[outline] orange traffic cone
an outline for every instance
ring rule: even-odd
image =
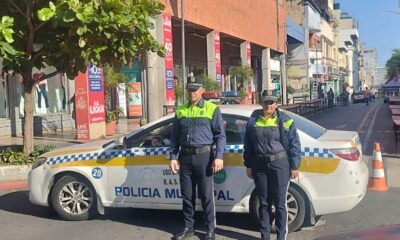
[[[383,164],[381,152],[380,145],[377,141],[374,146],[373,160],[372,163],[372,171],[369,180],[368,186],[368,190],[379,191],[388,191],[388,186],[386,182],[384,170],[384,166]]]

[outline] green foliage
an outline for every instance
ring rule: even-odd
[[[106,64],[104,67],[104,86],[106,90],[111,90],[116,87],[117,87],[119,83],[128,83],[129,81],[127,77],[123,74],[119,72],[114,71],[114,70],[110,65]]]
[[[7,59],[11,57],[20,54],[14,48],[14,47],[10,44],[14,42],[14,38],[13,37],[14,31],[12,28],[14,24],[14,19],[8,16],[4,16],[1,18],[0,27],[0,57]]]
[[[54,76],[61,72],[66,73],[69,79],[73,79],[81,72],[85,72],[89,62],[101,67],[107,63],[115,70],[119,70],[122,65],[132,63],[138,55],[148,50],[157,52],[160,56],[164,56],[164,47],[155,40],[150,31],[154,28],[153,20],[161,14],[164,7],[158,0],[68,0],[6,0],[1,2],[0,14],[2,18],[0,40],[0,56],[3,60],[3,72],[7,73],[11,72],[22,75],[26,96],[31,95],[36,84],[32,78],[32,71],[34,67],[40,69],[50,66],[54,67],[55,71],[42,76],[38,81]],[[26,112],[25,121],[24,149],[26,156],[32,152],[33,134],[33,114],[31,110],[34,106],[34,102],[28,97],[24,104]]]
[[[209,77],[205,74],[202,75],[203,81],[203,85],[206,92],[210,92],[212,91],[219,90],[220,88],[217,82],[217,81],[212,78]]]
[[[253,74],[251,68],[247,65],[243,66],[238,66],[233,69],[232,74],[237,80],[237,89],[240,93],[241,96],[244,97],[248,95],[247,90],[248,86],[248,82],[252,76]]]
[[[106,64],[104,67],[104,95],[106,111],[108,112],[108,111],[116,108],[112,105],[112,101],[111,94],[112,90],[117,87],[119,83],[126,83],[126,85],[129,81],[127,77],[123,74],[119,72],[114,71],[114,70],[110,65]]]
[[[59,0],[11,1],[7,0],[0,10],[0,14],[6,23],[6,34],[1,34],[9,39],[10,33],[19,33],[13,35],[14,41],[8,44],[18,52],[24,53],[18,57],[6,58],[4,62],[4,71],[13,71],[18,73],[31,72],[33,67],[40,69],[46,65],[53,66],[59,71],[66,72],[69,78],[74,78],[79,71],[84,72],[89,62],[101,65],[108,62],[114,69],[119,69],[121,65],[133,62],[137,54],[145,50],[156,52],[161,56],[165,53],[162,47],[149,32],[155,25],[149,20],[158,16],[162,11],[164,7],[158,0],[137,0],[133,1],[119,0]],[[6,51],[6,46],[0,45],[0,51]],[[10,19],[15,19],[11,26]]]
[[[118,120],[116,118],[116,115],[114,111],[107,111],[106,114],[106,123],[110,123],[110,122]]]
[[[185,94],[182,82],[181,83],[178,79],[178,82],[175,83],[174,88],[175,102],[177,106],[179,103],[179,101],[183,101],[184,94]]]
[[[286,89],[287,89],[287,93],[290,94],[296,93],[295,92],[295,90],[292,86],[288,85]]]
[[[397,76],[397,74],[400,74],[400,49],[394,49],[391,57],[386,63],[387,73],[387,77],[388,81],[392,80],[392,78]]]
[[[52,145],[35,145],[34,151],[28,156],[24,155],[24,153],[19,149],[13,149],[9,147],[10,148],[3,149],[0,153],[0,166],[1,164],[12,165],[17,165],[30,164],[34,162],[41,155],[47,152],[48,152],[52,151],[55,147]]]
[[[43,154],[51,151],[54,150],[55,146],[47,144],[45,145],[35,145],[34,150],[30,155],[30,156],[35,158],[35,160],[41,155]]]
[[[117,110],[111,111],[107,111],[106,114],[106,123],[109,123],[113,121],[117,121],[118,119],[124,115],[124,113],[122,109],[123,108],[118,108]]]

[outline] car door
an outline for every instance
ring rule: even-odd
[[[124,140],[125,147],[123,161],[123,165],[111,166],[108,171],[109,175],[108,183],[110,195],[113,201],[126,204],[133,203],[153,203],[157,204],[170,203],[174,203],[181,204],[179,188],[179,180],[178,175],[170,173],[168,160],[169,156],[170,140],[170,136],[172,129],[172,119],[169,119],[144,130]]]
[[[224,157],[224,169],[214,175],[215,196],[216,204],[222,206],[233,205],[239,203],[253,185],[253,180],[248,178],[246,174],[246,169],[243,164],[243,142],[248,118],[242,116],[230,114],[223,114],[225,129],[227,140]]]

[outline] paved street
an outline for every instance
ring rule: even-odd
[[[79,239],[170,239],[173,233],[181,227],[181,213],[177,211],[169,211],[125,209],[106,209],[106,216],[100,216],[93,220],[81,222],[66,222],[48,214],[47,208],[31,205],[28,199],[28,192],[19,190],[14,192],[0,192],[0,232],[6,233],[6,237],[0,239],[15,240],[22,240],[26,239],[35,240],[57,239],[62,240]],[[392,169],[398,169],[399,165],[394,157],[385,165],[388,176],[388,181],[391,186],[389,192],[380,193],[368,191],[363,201],[352,210],[347,212],[322,216],[315,227],[307,227],[297,232],[289,234],[288,240],[304,240],[348,230],[391,224],[400,224],[398,202],[400,198],[399,179]],[[314,116],[308,117],[325,127],[340,130],[358,130],[362,141],[365,147],[364,154],[371,155],[373,143],[378,140],[381,144],[384,153],[394,155],[399,151],[393,141],[394,137],[387,105],[376,102],[367,107],[363,104],[352,104],[348,107],[339,107]],[[219,225],[217,239],[257,239],[258,233],[254,220],[248,214],[217,214],[217,221]],[[201,230],[201,218],[198,214],[196,228]],[[196,239],[202,236],[203,231],[199,230]]]
[[[328,129],[341,130],[358,131],[363,145],[363,155],[372,155],[374,142],[376,141],[381,143],[382,153],[387,154],[400,154],[400,147],[394,141],[394,137],[393,126],[391,118],[391,114],[387,104],[385,104],[379,101],[376,101],[367,106],[363,103],[351,104],[347,107],[340,107],[327,111],[322,114],[315,115],[308,117],[311,120]]]
[[[5,240],[51,240],[56,239],[60,240],[111,239],[170,239],[173,232],[177,231],[181,223],[181,213],[177,211],[167,211],[124,209],[108,209],[105,216],[100,216],[94,220],[81,222],[70,222],[62,221],[55,217],[49,215],[46,208],[35,206],[29,203],[27,192],[17,191],[18,192],[1,193],[0,200],[0,231],[6,235]],[[319,219],[318,226],[304,229],[288,235],[288,240],[308,240],[317,237],[349,230],[391,224],[400,224],[398,202],[400,198],[400,188],[391,188],[388,192],[382,193],[369,191],[363,201],[355,208],[348,212],[323,216]],[[258,233],[253,220],[248,214],[217,214],[217,221],[219,226],[217,239],[235,239],[246,240],[257,239]],[[196,221],[201,223],[201,218],[199,214]],[[198,231],[197,236],[201,236],[202,231]],[[200,229],[201,225],[197,224],[196,228]]]

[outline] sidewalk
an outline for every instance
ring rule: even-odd
[[[68,146],[75,144],[79,144],[87,141],[82,141],[76,140],[76,129],[73,130],[60,132],[48,133],[39,136],[35,135],[34,139],[34,143],[40,145],[49,144],[53,145],[57,148]],[[116,135],[112,136],[108,136],[105,138],[116,138],[133,130],[139,127],[139,119],[119,119],[116,131]],[[18,136],[16,137],[0,137],[0,150],[8,146],[19,145],[23,144],[23,136]]]
[[[27,188],[27,175],[30,169],[30,166],[0,166],[0,191],[15,189],[23,189]],[[60,148],[83,143],[88,141],[80,141],[76,140],[76,130],[70,130],[61,132],[47,133],[40,136],[34,136],[34,144],[43,145],[49,144],[55,146],[56,148]],[[105,137],[111,139],[119,137],[139,127],[139,119],[119,119],[116,131],[116,135]],[[0,151],[8,147],[23,146],[23,139],[22,135],[17,137],[0,137]]]

